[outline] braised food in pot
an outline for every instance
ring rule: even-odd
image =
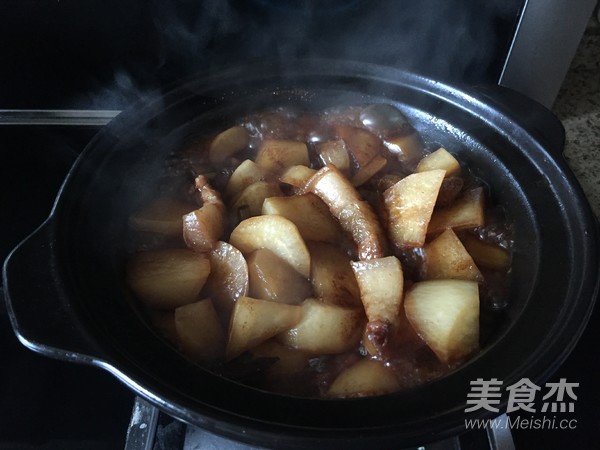
[[[464,364],[485,346],[508,301],[506,292],[511,268],[512,232],[501,205],[495,205],[484,180],[477,179],[452,151],[421,136],[399,109],[385,103],[317,111],[269,110],[250,115],[213,134],[200,133],[187,142],[168,165],[152,199],[130,215],[131,251],[127,264],[126,283],[147,320],[188,358],[212,371],[255,387],[291,395],[314,397],[349,397],[387,394],[436,379]]]

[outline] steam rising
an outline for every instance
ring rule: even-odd
[[[162,87],[184,77],[250,61],[267,60],[290,63],[297,58],[328,58],[368,62],[397,67],[446,81],[494,83],[501,68],[497,55],[503,56],[508,49],[519,6],[516,0],[493,2],[445,1],[425,0],[418,2],[400,1],[334,0],[312,1],[274,0],[173,0],[152,0],[147,11],[148,44],[151,55],[144,55],[145,60],[132,63],[133,67],[116,68],[112,84],[99,90],[94,104],[130,104],[132,99],[144,96],[149,88]]]

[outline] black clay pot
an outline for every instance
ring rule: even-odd
[[[599,243],[597,223],[575,179],[561,155],[565,134],[559,121],[543,107],[514,92],[499,87],[461,89],[393,69],[362,64],[325,61],[301,61],[291,69],[265,64],[234,69],[182,83],[165,95],[137,105],[117,117],[92,140],[68,175],[49,219],[11,254],[4,265],[4,284],[12,324],[21,341],[31,349],[52,357],[95,365],[107,369],[139,395],[175,417],[232,438],[269,447],[365,448],[400,447],[433,441],[463,430],[464,419],[488,417],[487,410],[464,413],[471,380],[497,378],[507,386],[525,377],[541,385],[573,349],[590,316],[599,287]],[[467,364],[439,380],[394,395],[348,400],[301,399],[261,391],[218,377],[185,359],[152,330],[126,300],[123,276],[126,216],[151,185],[159,166],[193,129],[227,125],[244,114],[275,106],[295,105],[304,108],[384,102],[400,107],[427,141],[441,143],[488,183],[496,201],[506,206],[516,231],[510,298],[504,321],[485,348]]]

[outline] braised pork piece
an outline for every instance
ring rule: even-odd
[[[130,217],[132,250],[127,266],[126,283],[151,323],[187,357],[217,373],[260,388],[293,395],[331,397],[373,396],[398,391],[440,377],[464,363],[486,343],[496,317],[506,305],[512,242],[511,231],[500,205],[492,205],[486,185],[439,143],[426,142],[397,108],[382,104],[332,109],[315,113],[281,109],[253,114],[214,135],[193,139],[180,151],[176,174],[166,177],[170,184]]]

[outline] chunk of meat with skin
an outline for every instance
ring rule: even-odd
[[[200,175],[195,178],[195,187],[199,194],[203,204],[212,204],[219,205],[224,208],[226,208],[221,198],[220,193],[211,186],[206,176]]]
[[[391,324],[388,322],[379,320],[375,320],[367,323],[365,331],[365,335],[369,342],[373,344],[378,353],[381,354],[383,347],[385,347],[388,342],[389,337],[391,330]]]
[[[219,193],[209,184],[208,180],[205,176],[201,175],[195,178],[195,186],[200,196],[202,203],[202,207],[183,216],[183,237],[187,246],[192,249],[199,252],[209,252],[217,243],[224,231],[225,227],[226,208]]]
[[[338,221],[344,231],[350,235],[357,247],[358,259],[365,260],[386,256],[387,250],[387,243],[385,234],[377,216],[368,202],[364,200],[350,182],[335,166],[329,164],[317,171],[314,176],[310,178],[305,187],[305,191],[314,193],[321,198],[328,207],[331,213]]]

